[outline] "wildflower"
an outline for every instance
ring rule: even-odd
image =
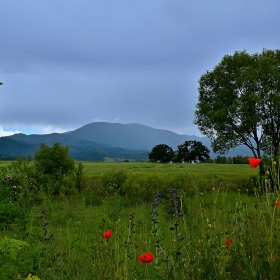
[[[107,239],[109,239],[111,237],[112,231],[113,230],[107,230],[107,231],[102,233],[102,236]]]
[[[248,158],[249,163],[252,168],[255,168],[260,164],[261,160],[260,158]]]
[[[144,253],[139,257],[138,261],[144,263],[151,263],[153,261],[154,257],[152,253],[147,252],[145,253]]]
[[[280,201],[276,201],[275,206],[277,208],[279,208],[280,206]]]
[[[227,247],[233,242],[233,238],[230,239],[225,242],[226,247]]]
[[[162,197],[162,193],[159,191],[156,196],[161,198]]]

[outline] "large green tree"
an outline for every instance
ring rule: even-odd
[[[149,154],[149,161],[156,162],[158,161],[162,163],[166,163],[172,161],[174,157],[174,153],[173,149],[169,146],[165,144],[160,144],[153,147],[153,148]]]
[[[75,161],[68,155],[69,150],[67,146],[66,147],[62,146],[59,142],[55,142],[51,148],[44,143],[41,144],[40,150],[36,151],[34,158],[35,165],[39,171],[40,171],[44,174],[49,175],[53,177],[57,180],[60,180],[65,175],[71,174],[74,170],[75,165]]]
[[[214,152],[226,153],[230,149],[242,145],[247,146],[252,152],[255,157],[261,157],[261,150],[269,150],[269,143],[272,143],[272,151],[273,155],[277,156],[279,152],[280,134],[280,50],[268,50],[264,49],[261,53],[250,54],[245,51],[238,51],[231,55],[225,55],[222,59],[220,63],[216,65],[212,71],[207,71],[200,77],[198,90],[199,92],[198,102],[196,106],[195,117],[194,123],[198,125],[199,130],[205,135],[210,138],[212,147]]]
[[[204,162],[208,159],[210,158],[210,150],[206,147],[203,145],[201,141],[185,141],[183,144],[178,146],[177,155],[177,160],[180,161],[187,161],[185,162],[195,161],[200,160],[198,161]]]

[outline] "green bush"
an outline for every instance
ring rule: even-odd
[[[124,195],[124,191],[123,186],[125,182],[127,179],[127,174],[125,171],[121,170],[118,171],[112,170],[108,171],[102,176],[102,182],[106,189],[109,194],[113,194],[118,193],[116,194]]]
[[[74,170],[75,163],[73,159],[68,155],[69,151],[69,147],[63,147],[59,142],[53,143],[53,147],[50,147],[43,143],[41,145],[41,149],[35,152],[34,162],[36,169],[44,174],[53,177],[57,181],[61,180],[63,176],[71,174]]]

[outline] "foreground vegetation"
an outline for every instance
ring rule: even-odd
[[[66,176],[61,179],[59,186],[53,181],[40,178],[42,174],[37,174],[32,161],[17,161],[10,165],[1,163],[0,254],[0,279],[26,279],[29,274],[40,279],[279,279],[279,256],[280,242],[278,236],[280,225],[279,196],[276,186],[272,193],[268,187],[273,173],[275,186],[277,182],[275,165],[269,166],[269,172],[262,182],[257,179],[258,170],[243,165],[189,164],[115,163],[83,163],[81,186],[77,188],[77,176]],[[150,263],[139,262],[139,257],[146,252],[151,253],[154,258]],[[102,233],[112,230],[111,238],[105,238]],[[77,169],[82,163],[76,163]]]

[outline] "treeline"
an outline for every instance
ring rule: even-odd
[[[172,162],[194,162],[198,161],[203,162],[210,158],[210,150],[206,147],[200,141],[196,141],[190,140],[192,141],[185,141],[183,144],[179,145],[177,150],[175,151],[169,146],[165,144],[159,144],[154,147],[148,155],[149,157],[149,161],[154,162],[159,162],[163,163]]]
[[[230,156],[228,157],[219,155],[214,159],[209,158],[209,159],[206,160],[206,163],[210,163],[225,164],[248,164],[248,156],[243,156],[239,155],[230,157]]]

